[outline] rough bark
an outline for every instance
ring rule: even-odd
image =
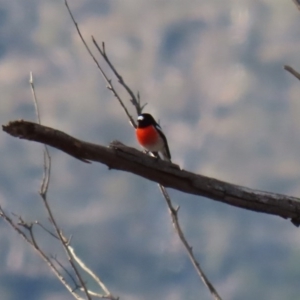
[[[109,147],[103,146],[82,141],[72,137],[61,131],[31,122],[20,120],[10,122],[6,125],[2,126],[4,131],[13,136],[23,139],[34,141],[48,145],[58,149],[84,162],[99,162],[106,165],[111,169],[127,171],[158,183],[164,186],[187,193],[202,196],[238,207],[254,211],[281,216],[286,219],[290,219],[294,225],[300,226],[300,199],[284,195],[260,191],[224,182],[219,180],[196,174],[180,169],[177,165],[151,157],[134,148],[128,147],[117,141],[111,143]]]

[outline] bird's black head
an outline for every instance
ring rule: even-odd
[[[155,120],[152,116],[153,115],[146,113],[142,113],[144,114],[139,115],[137,119],[138,125],[139,128],[143,128],[148,126],[151,125],[155,125],[157,124]]]

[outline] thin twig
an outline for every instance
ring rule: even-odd
[[[94,297],[102,299],[113,299],[109,297],[101,294],[99,294],[90,290],[89,289],[89,294]]]
[[[119,298],[112,295],[106,286],[94,272],[84,264],[84,263],[76,254],[74,248],[69,245],[68,247],[74,259],[84,271],[90,275],[106,294],[101,297],[104,298],[114,300],[118,300]],[[89,292],[90,294],[90,291]]]
[[[63,247],[64,248],[70,264],[78,279],[86,295],[88,300],[92,300],[91,296],[89,295],[88,290],[84,281],[75,264],[67,245],[68,242],[59,228],[53,214],[49,204],[47,200],[47,194],[49,186],[51,171],[51,158],[48,150],[46,145],[44,144],[45,149],[44,152],[44,165],[43,169],[44,169],[42,182],[40,190],[40,194],[52,225]],[[33,96],[33,100],[35,104],[37,118],[40,125],[41,121],[39,112],[38,103],[36,95],[32,73],[30,73],[30,83]]]
[[[75,264],[71,254],[68,247],[68,241],[64,236],[62,232],[59,228],[53,214],[46,197],[47,189],[42,193],[41,192],[41,197],[42,199],[48,214],[51,222],[62,245],[65,250],[67,256],[70,264],[78,279],[87,297],[87,299],[92,300],[91,296],[89,295],[88,290],[84,281]],[[48,165],[46,165],[46,167],[44,177],[46,182],[49,182],[49,179],[47,179],[48,169],[49,171]]]
[[[38,104],[35,90],[33,76],[32,72],[30,72],[30,77],[29,82],[31,87],[31,91],[33,96],[33,98],[35,109],[37,119],[39,124],[41,124],[40,113]]]
[[[128,118],[131,125],[135,128],[136,128],[136,124],[134,120],[127,109],[122,100],[118,94],[112,83],[112,80],[108,78],[106,74],[91,51],[82,35],[77,22],[76,21],[68,4],[67,0],[65,0],[65,6],[66,6],[70,16],[76,28],[78,34],[85,47],[89,54],[90,55],[97,66],[103,77],[107,85],[107,87],[113,94],[116,98],[126,114]]]
[[[299,73],[294,69],[291,67],[287,65],[286,66],[285,64],[284,69],[290,73],[294,76],[299,80],[300,80],[300,73]]]
[[[44,159],[43,168],[43,177],[40,189],[40,192],[39,192],[41,196],[46,197],[46,194],[48,190],[50,180],[51,168],[51,159],[48,148],[46,144],[44,144],[43,161]],[[29,82],[30,84],[33,97],[33,100],[35,108],[36,116],[39,124],[41,124],[41,119],[40,114],[39,107],[35,90],[33,75],[31,71],[30,73],[30,78]]]
[[[192,248],[187,241],[182,230],[179,221],[178,216],[179,206],[178,208],[174,208],[171,201],[170,197],[165,187],[161,185],[159,185],[159,187],[166,201],[172,220],[173,225],[180,239],[186,250],[193,265],[202,281],[209,290],[214,298],[216,300],[221,300],[221,298],[218,294],[216,290],[208,279],[205,274],[201,268],[199,263],[194,256]]]
[[[60,267],[60,268],[64,270],[64,271],[69,277],[73,283],[75,287],[73,290],[79,289],[79,286],[74,277],[62,263],[58,260],[56,256],[52,256],[52,258]]]
[[[39,226],[44,230],[50,235],[57,239],[59,239],[58,236],[57,236],[52,232],[48,229],[42,224],[38,221],[35,221],[35,224]]]
[[[118,72],[108,57],[106,51],[105,44],[106,43],[102,42],[102,48],[100,48],[100,47],[94,37],[95,36],[92,36],[92,40],[95,46],[103,58],[110,68],[117,78],[120,85],[122,85],[129,95],[130,96],[130,100],[132,104],[135,108],[138,116],[139,115],[141,114],[143,109],[147,104],[147,103],[142,106],[141,107],[140,100],[140,95],[138,91],[136,97],[135,95],[131,89],[124,80],[123,78]]]
[[[19,225],[29,231],[31,239],[29,239],[25,233],[20,229],[18,225],[14,223],[14,222],[5,212],[0,205],[0,217],[1,217],[20,235],[21,235],[24,240],[33,247],[42,258],[48,265],[55,275],[66,288],[74,297],[75,298],[79,300],[85,300],[82,298],[73,290],[64,277],[59,271],[49,258],[41,249],[38,245],[34,237],[32,230],[32,226],[29,225],[31,224],[26,224],[22,219],[22,224]]]

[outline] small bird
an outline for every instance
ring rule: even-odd
[[[143,148],[153,153],[157,158],[159,152],[164,160],[171,161],[171,156],[166,138],[162,131],[161,127],[159,125],[152,116],[153,115],[146,113],[142,113],[144,114],[139,115],[137,119],[138,125],[136,129],[136,136],[139,143]]]

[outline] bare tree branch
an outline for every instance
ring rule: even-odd
[[[0,217],[2,217],[18,234],[22,236],[25,241],[33,247],[42,258],[48,265],[53,272],[60,281],[67,289],[73,296],[75,298],[79,300],[85,300],[79,296],[72,288],[68,283],[64,277],[50,259],[45,253],[38,245],[38,244],[35,240],[32,230],[32,224],[28,224],[21,219],[19,218],[20,221],[18,226],[9,216],[2,208],[0,205]],[[20,228],[20,226],[29,231],[30,239]]]
[[[68,247],[69,241],[65,237],[62,232],[62,231],[58,226],[51,209],[47,200],[47,199],[42,196],[43,201],[45,206],[51,222],[62,245],[65,251],[68,258],[68,260],[72,268],[75,273],[78,280],[79,280],[80,284],[87,298],[87,299],[92,300],[92,299],[88,291],[86,284],[83,279],[76,265],[73,257]]]
[[[172,219],[173,225],[181,241],[185,248],[188,253],[190,259],[200,278],[205,285],[209,290],[215,300],[222,300],[220,296],[218,294],[216,290],[205,274],[202,270],[199,263],[196,259],[194,255],[192,247],[189,244],[186,238],[185,237],[181,227],[178,219],[178,215],[179,207],[175,208],[172,204],[171,200],[167,191],[165,187],[159,184],[159,187],[165,199]]]
[[[177,165],[153,158],[133,148],[128,147],[118,142],[114,142],[108,147],[82,141],[74,138],[61,131],[31,122],[19,120],[11,122],[6,125],[2,126],[4,131],[13,136],[46,144],[62,151],[74,157],[83,161],[92,161],[99,162],[106,165],[111,169],[115,169],[130,172],[165,186],[187,193],[202,196],[238,207],[258,212],[275,215],[291,220],[294,225],[300,226],[300,199],[284,195],[259,191],[252,189],[232,184],[179,169]]]
[[[108,78],[108,77],[100,65],[90,49],[82,35],[78,25],[74,17],[68,4],[67,0],[65,0],[65,6],[66,6],[70,16],[76,28],[78,34],[81,40],[89,54],[97,66],[97,67],[101,73],[107,85],[107,87],[113,94],[118,101],[121,106],[126,114],[129,120],[131,125],[135,128],[136,128],[136,124],[134,120],[127,109],[122,100],[118,94],[112,83],[112,80]]]
[[[44,169],[42,182],[40,190],[40,195],[42,199],[52,225],[61,244],[65,251],[68,258],[68,261],[76,276],[88,300],[92,300],[91,296],[88,291],[87,287],[79,271],[69,250],[68,245],[69,247],[69,242],[64,236],[61,229],[58,226],[51,209],[47,199],[47,194],[50,180],[51,168],[51,158],[46,144],[44,144],[45,149],[44,150],[44,165],[43,169]],[[31,87],[37,118],[39,125],[41,125],[41,121],[39,109],[34,85],[33,76],[30,72],[30,80],[29,80]],[[32,230],[30,232],[35,247],[38,247],[37,243],[35,242]]]
[[[53,233],[53,232],[46,228],[43,224],[38,221],[35,221],[35,224],[41,227],[43,230],[56,239],[58,239],[60,238]]]
[[[131,98],[130,100],[132,104],[135,108],[138,116],[139,115],[141,114],[143,109],[147,104],[147,103],[142,106],[141,106],[139,93],[138,92],[136,97],[133,92],[129,86],[127,85],[122,76],[118,73],[116,69],[111,62],[107,55],[104,42],[102,42],[102,47],[101,49],[93,36],[92,35],[92,40],[97,49],[103,58],[115,75],[117,77],[118,81],[124,88],[130,96]]]
[[[56,256],[51,256],[51,257],[60,267],[69,277],[70,279],[73,283],[74,287],[74,291],[80,288],[73,275],[58,259]]]
[[[108,299],[113,300],[118,300],[119,298],[112,295],[106,286],[100,279],[91,269],[87,267],[83,261],[76,255],[74,248],[69,245],[69,249],[74,259],[84,271],[90,275],[98,285],[105,293],[105,295],[95,293],[89,290],[89,294],[97,297],[100,298]]]
[[[40,189],[40,194],[42,198],[46,198],[46,196],[48,189],[50,180],[51,168],[51,159],[48,148],[44,143],[43,161],[44,160],[43,168],[44,172],[43,173],[43,177]],[[41,124],[41,120],[39,108],[36,94],[32,72],[30,72],[30,77],[29,82],[30,84],[33,97],[33,100],[35,108],[36,116],[39,124]]]

